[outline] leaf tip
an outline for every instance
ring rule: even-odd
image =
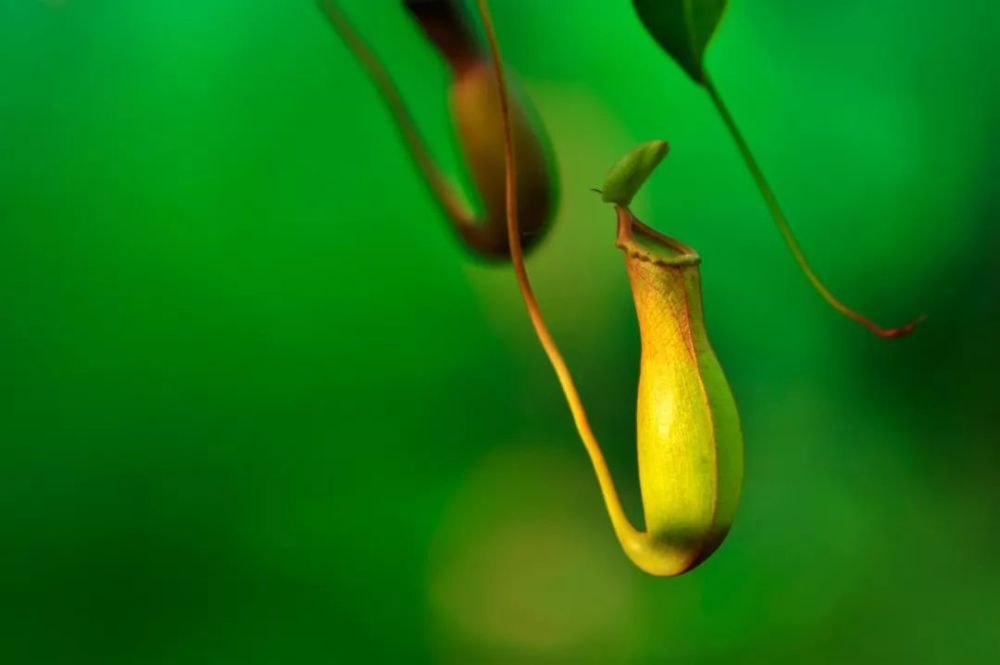
[[[662,140],[652,140],[639,145],[617,161],[608,173],[603,187],[602,198],[604,202],[611,203],[627,208],[635,195],[669,151],[669,144]]]

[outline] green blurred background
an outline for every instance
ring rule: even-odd
[[[701,250],[709,330],[741,406],[747,445],[746,484],[740,514],[725,546],[695,573],[667,580],[645,576],[621,554],[555,380],[535,343],[509,268],[483,266],[463,254],[417,175],[368,79],[310,1],[164,2],[3,0],[0,13],[0,656],[8,663],[543,663],[554,662],[803,663],[987,663],[1000,649],[998,307],[1000,96],[996,55],[1000,6],[989,0],[950,5],[930,0],[734,0],[708,63],[819,271],[846,300],[889,326],[925,311],[931,318],[910,340],[884,343],[831,312],[797,272],[710,101],[647,38],[626,0],[495,0],[492,4],[509,66],[543,118],[558,154],[562,200],[557,226],[529,262],[542,305],[572,367],[631,514],[639,516],[633,425],[639,341],[611,213],[592,192],[614,159],[639,140],[666,137],[675,149],[636,205],[641,218]],[[393,73],[442,165],[463,178],[446,109],[447,71],[395,1],[341,0]]]

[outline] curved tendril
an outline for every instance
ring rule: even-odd
[[[764,198],[778,228],[795,261],[814,288],[824,299],[836,311],[860,324],[876,335],[883,338],[898,338],[908,336],[927,317],[922,315],[904,326],[896,328],[882,328],[866,317],[846,305],[831,292],[815,272],[808,261],[771,189],[739,129],[711,79],[706,73],[704,85],[734,140],[756,183]]]
[[[635,529],[624,512],[611,475],[599,443],[590,426],[585,409],[568,367],[540,311],[524,263],[519,230],[515,164],[509,114],[506,78],[493,23],[486,0],[478,0],[478,5],[495,65],[495,71],[502,112],[506,163],[506,191],[507,229],[512,261],[520,290],[537,336],[556,374],[574,420],[576,428],[590,458],[616,535],[630,556],[642,549],[645,534]]]
[[[354,29],[343,12],[333,0],[318,0],[318,5],[349,49],[366,70],[389,109],[407,148],[428,185],[443,207],[447,215],[460,227],[470,227],[476,224],[475,218],[462,204],[431,157],[412,117],[406,109],[398,88],[380,61]]]

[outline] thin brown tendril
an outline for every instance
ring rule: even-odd
[[[420,134],[412,117],[407,110],[396,85],[378,58],[358,35],[342,11],[333,0],[319,0],[319,6],[352,53],[367,71],[389,109],[407,147],[426,182],[441,203],[447,215],[460,227],[468,227],[475,224],[475,219],[461,203],[430,155],[429,151]]]
[[[896,328],[882,328],[866,317],[846,305],[828,289],[812,268],[790,227],[773,191],[770,187],[731,114],[711,80],[706,73],[704,85],[733,138],[757,185],[763,196],[775,222],[794,259],[816,291],[837,311],[860,324],[876,335],[883,338],[898,338],[908,336],[927,317],[922,315],[906,325]]]
[[[593,465],[615,532],[624,547],[637,548],[641,535],[630,523],[622,507],[610,472],[598,441],[591,428],[583,404],[568,367],[539,309],[524,263],[519,230],[514,149],[510,124],[506,78],[493,23],[486,0],[477,0],[494,63],[503,119],[506,165],[506,201],[508,238],[511,257],[520,290],[537,336],[556,374],[572,415],[577,430]]]

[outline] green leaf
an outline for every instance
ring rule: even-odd
[[[633,4],[642,22],[649,33],[670,56],[699,84],[705,84],[707,79],[704,67],[704,52],[716,30],[729,0],[633,0]]]
[[[634,196],[662,160],[669,150],[667,142],[660,140],[654,140],[639,145],[616,162],[609,171],[602,190],[602,200],[611,203],[627,208]]]

